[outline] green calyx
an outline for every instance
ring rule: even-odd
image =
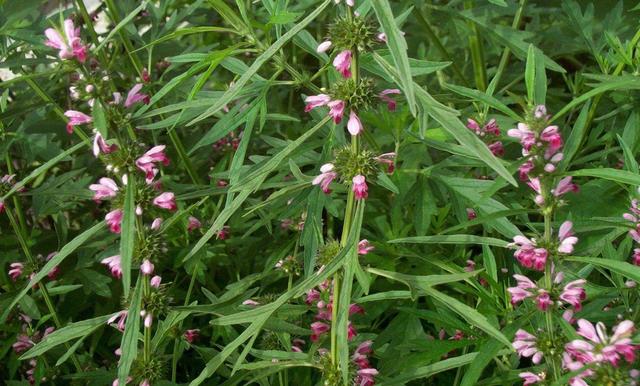
[[[331,41],[336,48],[340,50],[350,50],[355,48],[360,52],[366,52],[371,51],[376,43],[375,37],[376,35],[376,26],[370,21],[361,17],[340,17],[335,23],[330,26],[329,31],[329,36]]]
[[[348,184],[351,183],[352,178],[358,175],[362,175],[368,180],[374,176],[380,171],[379,164],[376,160],[374,154],[367,150],[361,150],[357,153],[353,151],[351,147],[343,147],[336,152],[335,164],[335,169],[343,182]]]
[[[333,100],[340,100],[345,101],[348,108],[357,111],[363,111],[369,109],[374,102],[377,96],[374,91],[374,81],[370,78],[363,77],[358,82],[352,78],[345,79],[336,83],[329,92],[329,94]]]

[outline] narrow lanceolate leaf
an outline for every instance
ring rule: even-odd
[[[627,262],[607,259],[603,258],[585,257],[575,256],[565,257],[565,260],[577,262],[585,264],[590,264],[608,269],[612,271],[625,276],[637,282],[640,282],[640,267]]]
[[[10,312],[13,308],[20,300],[23,297],[58,265],[62,263],[66,257],[67,257],[94,235],[105,228],[105,222],[100,222],[76,237],[62,248],[60,250],[55,256],[46,263],[42,269],[33,276],[25,287],[13,300],[9,306],[4,310],[0,319],[0,324],[5,322]]]
[[[76,151],[82,148],[87,144],[84,143],[79,143],[68,149],[56,156],[34,170],[26,177],[22,180],[15,184],[7,193],[3,195],[0,201],[5,201],[14,193],[24,188],[27,184],[40,176],[52,167]]]
[[[594,177],[608,180],[612,181],[636,186],[640,186],[640,175],[624,170],[615,169],[611,168],[600,168],[598,169],[583,169],[575,171],[570,173],[570,175],[580,177]]]
[[[93,51],[97,53],[109,42],[116,33],[126,25],[132,21],[141,11],[145,9],[148,1],[147,0],[143,0],[139,6],[132,11],[123,19],[112,29],[111,29],[109,33],[100,43]]]
[[[121,356],[118,365],[118,376],[119,384],[124,385],[131,369],[131,367],[138,354],[138,344],[140,325],[140,314],[142,294],[142,281],[138,278],[131,300],[128,311],[128,315],[126,320],[124,332],[122,336],[120,348],[121,348]]]
[[[464,96],[471,98],[475,100],[479,100],[484,103],[488,106],[502,112],[517,121],[524,120],[516,112],[511,109],[506,105],[496,98],[485,93],[481,91],[461,86],[449,84],[445,84],[445,87],[458,94]]]
[[[235,83],[231,88],[208,109],[189,123],[191,125],[213,115],[229,102],[233,100],[236,95],[240,92],[250,79],[254,76],[264,63],[280,50],[283,46],[318,16],[327,6],[332,0],[326,0],[315,8],[308,16],[277,40],[256,59],[249,68]]]
[[[78,322],[71,323],[64,327],[49,334],[34,346],[22,355],[19,359],[24,360],[42,355],[51,349],[59,345],[74,339],[86,336],[90,334],[105,323],[114,314],[110,314]]]
[[[417,107],[409,60],[407,52],[407,43],[396,23],[388,0],[380,0],[378,1],[373,1],[372,4],[378,20],[383,30],[387,37],[388,45],[395,65],[398,71],[399,82],[402,90],[405,96],[411,112],[415,117],[417,114]]]
[[[121,229],[120,250],[122,274],[122,280],[125,298],[128,296],[131,284],[131,272],[134,244],[136,235],[135,214],[135,191],[136,187],[134,178],[129,178],[126,190],[123,211],[124,212],[122,220]]]
[[[457,235],[445,235],[423,236],[410,237],[391,240],[388,243],[402,243],[425,244],[473,244],[494,246],[506,248],[508,243],[507,241],[495,238],[472,235],[459,234]]]
[[[479,353],[475,352],[447,359],[429,365],[415,368],[408,371],[403,371],[401,376],[388,380],[389,381],[376,382],[376,385],[383,386],[405,385],[406,383],[417,379],[426,378],[442,372],[466,365],[472,362]]]

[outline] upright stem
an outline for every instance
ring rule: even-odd
[[[476,25],[473,21],[469,21],[468,24],[471,30],[471,34],[468,39],[472,58],[476,88],[481,91],[485,91],[487,86],[487,78],[481,39]],[[465,9],[469,9],[473,8],[473,0],[467,0],[464,5]]]
[[[546,246],[551,245],[552,232],[551,221],[552,213],[550,208],[543,208],[544,222],[544,232],[543,239]],[[553,316],[554,308],[550,307],[545,313],[545,317],[546,327],[549,339],[555,351],[555,344]],[[544,280],[546,289],[550,292],[552,288],[552,268],[553,262],[552,255],[552,251],[549,250],[545,268]],[[558,367],[557,358],[555,353],[548,358],[548,360],[551,364],[553,373],[553,379],[557,381],[560,375],[560,371]],[[545,193],[545,185],[541,186],[541,191]],[[547,201],[547,197],[545,197],[545,201]]]

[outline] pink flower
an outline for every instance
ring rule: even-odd
[[[73,110],[67,110],[64,114],[69,120],[66,126],[67,132],[72,135],[75,125],[76,126],[92,122],[92,117],[85,114],[81,112]]]
[[[576,312],[581,310],[581,303],[586,297],[586,293],[583,287],[586,282],[583,278],[578,280],[572,281],[566,284],[562,292],[559,297],[559,299],[573,306]]]
[[[319,53],[323,53],[330,49],[332,45],[332,42],[327,40],[319,44],[316,51]]]
[[[378,375],[378,370],[374,368],[367,368],[363,369],[357,370],[357,374],[354,381],[354,386],[373,386],[375,383],[375,376]]]
[[[349,132],[352,136],[355,136],[361,133],[364,129],[362,124],[359,118],[356,113],[352,110],[350,112],[350,117],[347,123],[347,128]]]
[[[159,288],[161,284],[162,279],[161,276],[156,275],[150,279],[150,285],[155,288]]]
[[[14,283],[23,273],[24,267],[23,263],[18,262],[14,262],[10,264],[8,274]]]
[[[151,386],[151,384],[148,379],[144,379],[139,385],[140,386]]]
[[[323,192],[327,194],[331,192],[330,187],[331,182],[337,177],[337,173],[334,170],[334,164],[328,163],[321,166],[320,170],[321,174],[315,177],[312,182],[312,185],[320,185]]]
[[[614,327],[613,334],[610,338],[606,332],[606,328],[602,322],[598,322],[595,326],[585,319],[579,319],[578,324],[579,328],[577,333],[588,340],[592,343],[580,340],[574,340],[566,345],[565,349],[580,362],[587,364],[593,362],[601,362],[606,361],[617,367],[621,356],[629,363],[635,362],[635,351],[639,348],[632,344],[631,336],[635,330],[633,322],[626,320]]]
[[[156,230],[160,229],[160,228],[162,224],[162,218],[155,218],[152,223],[150,227],[152,230]]]
[[[371,340],[367,340],[359,344],[351,358],[353,362],[357,364],[359,368],[369,368],[369,362],[367,357],[372,351],[371,347],[373,342]]]
[[[310,305],[319,300],[320,300],[320,292],[315,289],[311,289],[307,291],[306,296],[305,302],[309,305]]]
[[[365,313],[364,308],[363,308],[359,305],[354,303],[349,305],[349,316],[351,316],[355,314],[363,314]]]
[[[560,244],[558,248],[558,252],[563,253],[569,254],[573,252],[574,246],[577,243],[578,239],[577,237],[573,236],[572,229],[572,221],[564,221],[560,227],[558,236],[559,238]]]
[[[520,357],[532,357],[532,362],[538,365],[543,357],[543,352],[539,350],[536,346],[536,342],[537,338],[533,335],[524,330],[520,329],[516,333],[512,345]]]
[[[166,145],[159,145],[152,148],[145,153],[139,158],[135,162],[136,166],[142,171],[146,173],[146,181],[149,185],[153,181],[158,171],[156,167],[156,163],[162,163],[165,167],[170,163],[169,159],[164,152]]]
[[[165,192],[154,198],[152,202],[155,206],[172,211],[178,208],[175,201],[175,197],[174,193],[170,192]]]
[[[154,270],[154,265],[147,259],[145,259],[142,264],[141,263],[140,269],[143,274],[143,275],[147,275],[147,276],[152,274]]]
[[[396,153],[394,152],[390,152],[388,153],[384,153],[375,158],[376,161],[382,164],[388,165],[387,166],[387,173],[391,174],[392,173],[394,172],[395,168],[395,163]]]
[[[119,189],[116,183],[110,178],[104,177],[99,180],[99,184],[90,184],[89,189],[95,192],[93,200],[97,202],[105,198],[112,198],[117,196]]]
[[[477,214],[475,210],[472,208],[466,208],[467,218],[469,221],[473,220],[477,218]]]
[[[87,48],[82,42],[80,38],[80,29],[74,27],[73,21],[69,19],[64,21],[64,28],[65,38],[56,30],[52,28],[45,29],[45,35],[47,38],[45,45],[59,50],[59,57],[64,60],[76,57],[81,64],[86,60]]]
[[[486,134],[487,133],[491,134],[495,136],[500,136],[501,132],[496,120],[492,118],[484,125],[483,130]]]
[[[519,235],[514,237],[514,242],[507,245],[510,247],[516,247],[517,249],[513,256],[526,268],[532,268],[539,271],[544,270],[548,253],[544,248],[535,248],[536,244],[534,239],[529,239],[523,236]]]
[[[216,236],[218,240],[224,240],[228,238],[230,234],[230,230],[229,226],[225,226],[227,225],[223,226],[221,230],[217,232]]]
[[[362,239],[358,244],[358,254],[361,255],[365,255],[375,249],[375,247],[371,245],[367,239]]]
[[[153,315],[150,313],[145,313],[143,321],[143,324],[145,328],[151,328],[153,321]]]
[[[259,306],[260,304],[260,303],[256,301],[251,299],[247,299],[242,302],[242,305],[253,307]]]
[[[187,230],[190,231],[200,228],[202,224],[201,223],[196,217],[190,216],[188,219],[188,225]]]
[[[562,138],[558,130],[558,126],[547,126],[542,132],[540,136],[541,140],[548,143],[549,147],[547,151],[551,154],[555,154],[555,152],[561,148],[563,144]]]
[[[12,346],[13,350],[18,354],[19,354],[26,351],[30,348],[35,344],[28,335],[24,334],[19,334],[16,341]]]
[[[535,167],[532,161],[528,160],[519,167],[519,177],[521,181],[526,181],[530,179],[529,174],[534,168]]]
[[[508,130],[507,135],[519,139],[524,150],[523,151],[524,155],[527,155],[529,151],[536,141],[535,133],[524,123],[518,123],[517,128],[512,129]]]
[[[328,324],[321,322],[315,322],[311,324],[312,335],[311,333],[310,339],[314,342],[317,342],[322,334],[326,333],[330,330],[330,326]]]
[[[365,177],[361,175],[355,175],[352,180],[352,189],[355,195],[356,200],[365,199],[368,197],[368,188]]]
[[[124,107],[128,108],[134,104],[141,101],[148,105],[150,100],[148,95],[139,93],[143,86],[141,83],[138,83],[132,87],[132,89],[128,93],[124,103]]]
[[[640,248],[636,248],[634,249],[633,258],[633,264],[637,266],[640,266]]]
[[[106,258],[101,261],[101,264],[105,265],[110,269],[111,273],[112,276],[118,279],[122,278],[121,257],[120,255],[115,255]]]
[[[515,305],[520,302],[529,297],[533,296],[533,293],[528,290],[536,290],[537,288],[536,284],[527,277],[523,275],[516,274],[512,276],[517,280],[517,287],[510,287],[506,290],[511,294],[511,303]]]
[[[498,157],[504,155],[504,149],[503,145],[501,141],[497,141],[488,145],[489,150],[491,151],[493,155]]]
[[[387,103],[388,110],[391,111],[395,111],[397,106],[397,102],[392,98],[388,96],[390,95],[394,95],[401,94],[401,91],[398,89],[386,89],[381,92],[380,91],[379,97],[383,102]]]
[[[121,223],[123,216],[123,212],[121,209],[117,209],[110,212],[105,216],[105,220],[111,232],[118,234],[121,232]]]
[[[523,382],[523,386],[527,386],[540,382],[544,380],[544,373],[541,373],[541,375],[538,375],[531,372],[523,372],[519,374],[519,377],[523,379],[524,383]]]
[[[534,190],[537,194],[534,199],[535,203],[541,206],[544,204],[544,198],[541,193],[542,193],[541,189],[542,189],[540,181],[541,180],[537,177],[533,178],[530,178],[528,183],[527,184],[530,188]]]
[[[546,118],[547,114],[546,106],[544,105],[537,105],[534,110],[534,116],[537,120],[538,119]]]
[[[569,192],[578,192],[579,190],[578,186],[572,183],[571,182],[572,178],[573,177],[569,176],[560,180],[558,184],[554,190],[552,190],[553,195],[557,197],[561,196]]]
[[[328,101],[327,105],[330,109],[329,114],[332,118],[333,119],[335,124],[339,124],[342,120],[343,115],[345,107],[345,102],[341,100],[333,100],[329,102]]]
[[[193,344],[199,337],[199,329],[190,329],[185,331],[184,336],[185,339],[188,343]]]
[[[330,96],[325,94],[321,94],[317,95],[309,96],[305,99],[306,106],[305,107],[305,112],[308,112],[318,107],[327,105],[331,100]]]
[[[117,321],[117,329],[121,331],[124,331],[126,320],[128,314],[128,310],[123,310],[118,313],[107,320],[107,324],[110,325],[115,322]]]
[[[351,73],[350,69],[352,57],[352,52],[349,50],[344,50],[338,54],[334,59],[333,64],[337,71],[341,73],[344,78],[348,78],[351,77]]]
[[[536,298],[536,305],[539,310],[544,312],[548,310],[549,307],[552,303],[549,293],[547,291],[543,289],[539,289],[538,292],[539,293],[537,297]]]
[[[93,143],[93,153],[96,158],[101,153],[108,154],[114,152],[118,148],[116,144],[108,145],[100,133],[96,132]]]

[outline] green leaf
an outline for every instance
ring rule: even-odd
[[[508,243],[509,242],[503,240],[494,238],[472,235],[459,234],[457,235],[445,235],[423,236],[410,237],[391,240],[387,243],[401,243],[424,244],[473,244],[494,246],[506,248]]]
[[[135,178],[128,178],[128,182],[126,189],[123,211],[123,216],[121,226],[120,250],[122,274],[122,282],[124,290],[124,297],[127,298],[131,287],[131,273],[134,245],[136,235],[135,212]]]
[[[580,147],[587,133],[587,120],[591,104],[589,100],[582,108],[574,124],[570,134],[563,148],[563,158],[558,169],[561,171],[567,170],[572,161],[577,154]]]
[[[78,150],[82,148],[87,144],[84,143],[79,143],[68,149],[56,156],[34,170],[26,177],[22,180],[17,183],[6,193],[2,197],[0,201],[5,201],[15,192],[20,190],[28,184],[28,183],[44,174],[46,171],[64,159]]]
[[[624,261],[612,260],[601,258],[571,256],[563,258],[566,259],[564,260],[577,262],[585,264],[590,264],[605,268],[617,273],[625,276],[637,282],[640,282],[640,267],[634,265]]]
[[[19,358],[20,360],[24,360],[36,357],[42,355],[57,346],[77,338],[86,336],[90,334],[98,328],[105,325],[105,322],[115,314],[110,314],[74,323],[70,323],[66,326],[49,334],[34,346],[32,347]]]
[[[380,382],[376,382],[376,385],[383,386],[405,385],[408,382],[418,379],[430,377],[441,372],[457,368],[469,364],[474,360],[478,353],[475,352],[447,359],[429,365],[403,371],[401,376],[389,380],[385,380]]]
[[[126,320],[124,332],[123,332],[120,346],[121,350],[121,356],[118,365],[118,379],[120,384],[124,385],[131,369],[132,364],[138,355],[138,346],[140,323],[140,315],[142,296],[142,281],[139,276],[131,298],[131,302],[128,309],[128,315]]]
[[[99,52],[111,39],[121,29],[135,18],[141,11],[145,9],[148,1],[147,0],[143,0],[140,5],[131,12],[115,26],[93,51],[95,53]]]
[[[488,106],[502,112],[517,121],[521,121],[524,119],[518,115],[518,114],[496,98],[485,93],[481,91],[461,86],[449,84],[445,84],[446,88],[456,93],[470,98],[475,101],[478,100],[484,103]]]
[[[382,28],[387,37],[387,44],[398,72],[399,84],[407,100],[410,110],[415,117],[417,114],[417,107],[409,60],[407,52],[408,48],[405,39],[396,23],[388,0],[380,0],[378,1],[373,1],[372,5]]]
[[[323,3],[316,7],[308,16],[277,40],[256,59],[249,68],[222,97],[215,101],[214,104],[203,113],[187,124],[192,125],[214,114],[233,99],[245,86],[248,81],[254,76],[264,63],[280,50],[286,43],[302,30],[318,16],[329,4],[332,0],[325,0]]]
[[[583,169],[579,170],[569,173],[569,175],[580,177],[593,177],[600,178],[612,181],[636,186],[640,186],[640,175],[624,170],[615,169],[611,168],[600,168],[598,169]]]
[[[10,312],[13,308],[20,300],[24,296],[45,277],[58,265],[62,263],[66,257],[67,257],[94,235],[105,228],[105,222],[100,222],[74,238],[74,239],[60,249],[58,253],[43,266],[41,270],[36,273],[29,281],[29,282],[13,300],[9,307],[5,308],[0,319],[0,323],[4,323]]]

